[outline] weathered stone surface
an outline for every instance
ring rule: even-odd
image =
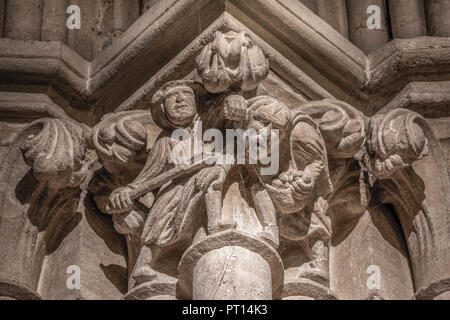
[[[407,1],[403,0],[394,0],[389,2],[389,7],[392,25],[392,33],[394,38],[412,38],[427,35],[426,26],[424,1],[420,0]]]
[[[0,41],[0,299],[113,299],[136,300],[183,299],[278,299],[289,300],[356,299],[449,299],[450,285],[450,83],[450,40],[446,38],[448,8],[444,1],[381,1],[199,0],[141,1],[129,0],[69,1],[82,9],[82,30],[67,30],[65,25],[67,1],[0,1],[0,30],[6,38]],[[376,4],[381,8],[381,30],[367,28],[367,6]]]

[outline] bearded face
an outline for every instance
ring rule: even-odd
[[[197,112],[196,105],[195,95],[193,91],[190,87],[184,86],[178,86],[173,88],[169,88],[165,94],[165,98],[164,105],[166,115],[168,120],[175,125],[180,126],[184,126],[190,124],[194,119]]]

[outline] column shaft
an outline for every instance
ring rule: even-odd
[[[316,4],[317,6],[317,11],[318,15],[340,33],[348,39],[348,21],[346,4],[345,0],[317,0]]]
[[[68,16],[66,12],[69,5],[68,0],[44,0],[43,14],[42,31],[42,40],[53,40],[58,41],[67,42],[67,30],[66,21]]]
[[[271,269],[268,262],[258,254],[244,248],[235,246],[228,246],[211,251],[207,253],[198,261],[193,274],[193,300],[272,300],[272,288]]]
[[[16,40],[41,40],[42,20],[43,0],[8,0],[6,3],[5,32],[5,37]]]
[[[6,0],[0,0],[0,38],[3,37],[4,29],[4,24],[5,12],[5,8]]]
[[[423,0],[389,0],[389,7],[391,18],[393,37],[396,38],[412,38],[426,35],[426,26],[424,4]]]
[[[352,42],[367,54],[379,48],[389,41],[389,37],[388,28],[386,20],[386,4],[385,0],[347,0],[347,4],[349,21],[349,37]],[[367,22],[371,15],[367,11],[370,5],[375,5],[379,7],[381,11],[380,21],[381,27],[380,29],[369,29]]]
[[[450,37],[450,1],[446,0],[427,0],[426,3],[427,18],[428,26],[428,34],[431,36]]]

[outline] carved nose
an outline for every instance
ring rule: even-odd
[[[183,96],[180,91],[177,95],[176,101],[178,102],[182,102],[183,100]]]

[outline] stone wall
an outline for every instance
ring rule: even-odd
[[[1,0],[0,5],[0,31],[3,37],[18,40],[56,40],[64,42],[87,60],[91,60],[110,44],[147,10],[158,4],[158,0],[131,0],[127,1],[113,0],[90,1],[50,0],[42,1],[30,0],[25,1],[13,0]],[[402,0],[384,0],[370,1],[348,0],[299,0],[336,30],[365,52],[370,53],[389,41],[396,39],[414,38],[424,36],[446,37],[450,35],[450,6],[445,0],[433,1],[414,0],[410,1]],[[68,31],[65,25],[67,7],[71,4],[79,5],[84,15],[81,33]],[[366,12],[369,5],[378,5],[382,10],[382,28],[375,33],[368,29],[366,23]]]
[[[44,0],[40,1],[30,0],[24,1],[16,0],[2,1],[0,5],[1,19],[3,23],[1,30],[3,37],[16,40],[51,40],[60,41],[66,44],[87,60],[91,60],[125,31],[129,28],[132,23],[137,20],[139,16],[151,7],[155,1],[142,1],[138,0],[118,1],[108,0],[94,1]],[[81,30],[74,32],[67,29],[66,22],[68,15],[66,11],[69,5],[78,5],[83,13]]]

